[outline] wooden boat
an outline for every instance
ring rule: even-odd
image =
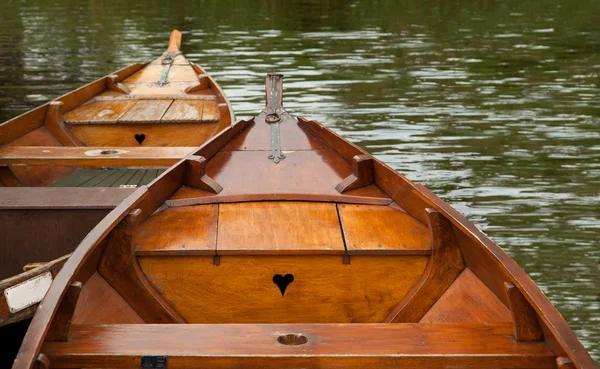
[[[255,118],[240,121],[221,132],[148,185],[141,187],[100,222],[73,253],[38,308],[12,369],[39,368],[342,368],[597,368],[569,326],[540,290],[516,263],[469,221],[421,185],[415,184],[316,121],[293,117],[282,108],[282,75],[272,74],[267,77],[267,107]]]
[[[66,259],[62,256],[73,251],[89,231],[116,206],[140,186],[148,183],[215,134],[229,126],[235,119],[228,101],[220,87],[202,67],[187,60],[180,50],[181,33],[173,30],[166,53],[150,63],[133,64],[0,125],[0,223],[2,227],[0,242],[0,280],[0,310],[0,326],[30,317],[43,294],[30,294],[30,299],[12,307],[5,299],[11,288],[24,283],[37,283],[47,287]],[[26,266],[27,272],[16,276],[26,264],[57,259],[53,262]]]

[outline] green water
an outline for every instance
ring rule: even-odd
[[[239,118],[253,115],[262,109],[264,74],[273,70],[285,73],[285,105],[290,112],[320,120],[414,180],[423,183],[471,219],[507,251],[527,271],[567,319],[597,361],[600,357],[600,114],[600,1],[440,1],[311,1],[298,4],[290,1],[203,2],[151,1],[143,5],[128,1],[56,1],[32,2],[3,1],[0,14],[0,119],[5,120],[127,64],[151,59],[163,52],[170,32],[174,27],[184,31],[183,50],[188,58],[203,65],[224,87]]]

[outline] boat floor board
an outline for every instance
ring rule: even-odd
[[[30,187],[22,188],[10,188],[0,187],[0,209],[99,209],[113,209],[135,190],[134,188],[86,188],[82,187],[65,189],[53,187],[41,188]]]
[[[50,185],[50,187],[98,187],[133,188],[150,183],[153,180],[165,170],[161,169],[128,169],[80,169],[76,172]]]
[[[169,367],[235,368],[270,368],[293,367],[316,368],[328,367],[365,368],[419,368],[555,368],[554,355],[544,343],[516,343],[512,337],[512,324],[279,324],[169,325],[74,325],[71,329],[69,342],[46,342],[41,350],[49,359],[53,367],[62,368],[92,367],[97,368],[123,367],[127,365],[138,366],[142,356],[167,356]],[[287,334],[305,337],[307,343],[293,346],[279,343],[278,338],[284,342]]]

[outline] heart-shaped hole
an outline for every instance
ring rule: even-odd
[[[145,139],[146,138],[145,134],[135,134],[134,137],[137,142],[141,145]]]
[[[294,276],[291,274],[287,274],[283,276],[279,274],[275,274],[272,279],[274,283],[278,286],[282,295],[283,296],[288,285],[294,281]]]

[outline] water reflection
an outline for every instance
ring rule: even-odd
[[[376,2],[350,1],[269,2],[251,1],[240,4],[227,0],[206,3],[162,2],[78,2],[63,0],[31,3],[5,2],[0,24],[0,118],[4,120],[127,64],[156,57],[163,50],[171,28],[184,30],[184,51],[190,59],[200,62],[225,88],[239,117],[251,116],[262,109],[264,72],[277,70],[286,74],[285,104],[288,111],[322,121],[416,181],[422,182],[474,221],[517,260],[549,296],[598,360],[600,353],[600,266],[600,212],[600,115],[599,106],[600,40],[600,3],[591,1],[384,1]]]

